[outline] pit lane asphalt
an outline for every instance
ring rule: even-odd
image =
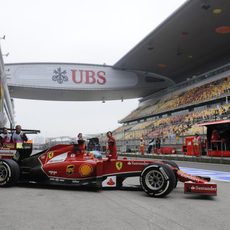
[[[160,230],[164,229],[177,230],[229,230],[229,224],[230,202],[229,196],[230,192],[230,182],[215,181],[218,185],[218,196],[208,198],[195,195],[187,195],[183,193],[183,184],[179,182],[177,188],[165,198],[150,198],[142,191],[133,185],[139,185],[139,178],[128,178],[125,182],[126,186],[132,186],[132,188],[125,187],[123,190],[106,190],[98,191],[81,188],[66,187],[55,186],[23,185],[7,188],[0,188],[0,230],[65,230],[63,229],[74,230],[109,230],[117,229],[126,230]],[[211,169],[215,170],[224,167],[225,172],[229,170],[229,167],[222,165],[218,165],[184,162],[178,162],[180,166],[187,167]]]

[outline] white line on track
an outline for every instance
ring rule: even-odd
[[[207,176],[214,180],[229,182],[230,182],[230,173],[228,172],[217,171],[201,169],[191,168],[184,167],[180,167],[181,170],[189,174],[203,176]]]

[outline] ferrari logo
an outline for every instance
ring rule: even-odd
[[[116,168],[117,170],[121,170],[123,166],[123,163],[118,161],[117,163],[116,161]]]
[[[52,152],[48,152],[48,157],[49,159],[53,158],[54,154],[54,152],[50,151]]]

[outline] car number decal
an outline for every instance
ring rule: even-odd
[[[66,174],[69,175],[73,174],[75,169],[75,165],[71,164],[72,165],[68,165],[66,168]]]

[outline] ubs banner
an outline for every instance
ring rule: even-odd
[[[117,70],[115,70],[111,67],[95,65],[67,64],[53,64],[47,63],[41,64],[13,64],[7,66],[8,70],[8,81],[9,85],[12,85],[24,87],[40,88],[40,87],[56,89],[80,89],[78,90],[91,89],[93,90],[98,89],[115,89],[128,88],[135,87],[138,83],[138,78],[135,73]]]

